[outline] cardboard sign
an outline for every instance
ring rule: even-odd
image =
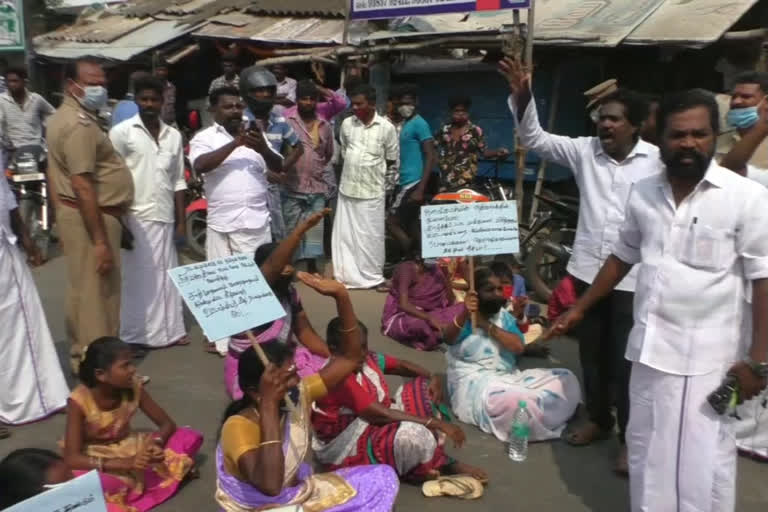
[[[273,321],[287,315],[250,254],[239,254],[226,258],[169,269],[168,273],[209,340],[214,341],[228,337]]]
[[[516,201],[497,201],[493,202],[422,206],[421,212],[422,244],[422,258],[473,256],[488,256],[500,254],[511,254],[519,252],[519,232]]]
[[[106,504],[104,498],[98,472],[94,470],[82,476],[40,494],[4,510],[4,512],[107,512]]]
[[[452,13],[463,13],[475,11],[486,11],[506,9],[516,9],[529,8],[532,0],[352,0],[350,15],[352,19],[364,19],[387,18]]]

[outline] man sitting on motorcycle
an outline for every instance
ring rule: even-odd
[[[472,102],[469,97],[458,97],[450,100],[449,105],[451,116],[450,122],[444,124],[434,137],[437,150],[440,173],[440,192],[452,191],[471,186],[478,172],[478,162],[479,158],[504,160],[509,154],[509,150],[503,147],[495,150],[488,149],[482,128],[470,122],[469,112]]]
[[[44,146],[43,129],[46,119],[56,111],[40,94],[29,91],[26,86],[27,74],[25,68],[9,68],[5,71],[4,75],[8,90],[0,95],[0,128],[6,147],[13,150],[28,146]]]

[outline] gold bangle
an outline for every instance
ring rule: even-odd
[[[453,323],[456,327],[457,328],[461,330],[462,328],[462,327],[457,321],[458,315],[453,318]]]
[[[342,333],[350,333],[356,330],[358,327],[356,324],[354,327],[347,329],[339,329],[339,332]]]
[[[280,440],[270,440],[272,441],[267,441],[260,443],[258,447],[260,448],[267,445],[276,444],[280,444],[283,442]]]

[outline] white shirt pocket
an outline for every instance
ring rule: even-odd
[[[723,270],[729,263],[729,255],[733,255],[734,251],[733,247],[734,241],[733,234],[724,229],[710,226],[700,223],[694,222],[687,231],[680,248],[680,262],[695,268],[711,271]]]

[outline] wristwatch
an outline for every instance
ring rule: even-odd
[[[757,376],[765,378],[768,377],[768,362],[757,362],[751,359],[748,355],[744,362],[746,363]]]

